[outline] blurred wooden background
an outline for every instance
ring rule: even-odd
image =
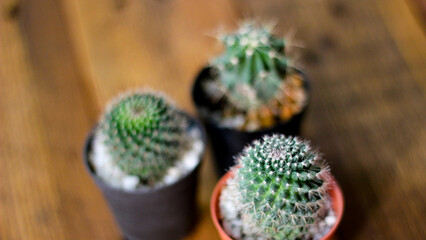
[[[426,104],[425,100],[426,80],[426,45],[424,16],[415,0],[214,0],[75,0],[5,0],[0,2],[0,239],[120,239],[121,235],[99,191],[83,169],[80,154],[85,135],[95,122],[108,99],[127,88],[147,86],[167,92],[183,109],[195,113],[189,96],[191,84],[197,72],[220,48],[209,34],[221,26],[231,30],[242,17],[257,18],[263,20],[278,20],[277,31],[284,33],[291,29],[296,30],[296,38],[302,41],[305,47],[299,63],[313,80],[313,94],[310,109],[304,125],[304,136],[318,146],[331,163],[332,169],[343,188],[347,203],[344,219],[338,232],[339,239],[426,239]],[[210,220],[208,200],[216,180],[209,157],[203,166],[199,198],[202,219],[188,239],[219,239]]]

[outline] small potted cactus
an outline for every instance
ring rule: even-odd
[[[204,68],[196,78],[192,92],[193,100],[200,116],[205,124],[207,132],[211,139],[217,165],[217,169],[222,176],[234,163],[233,156],[239,152],[248,143],[266,134],[271,134],[277,132],[289,135],[298,135],[302,118],[305,112],[309,98],[309,82],[305,74],[293,67],[291,61],[285,53],[289,46],[288,41],[276,37],[272,32],[272,27],[268,25],[262,25],[255,22],[245,22],[233,33],[217,37],[223,42],[225,50],[223,54],[213,59],[208,67]]]
[[[88,136],[84,150],[84,161],[88,171],[100,188],[112,211],[126,239],[181,239],[191,228],[194,224],[196,219],[196,200],[195,196],[198,170],[205,147],[205,135],[201,126],[196,120],[178,109],[160,94],[141,90],[128,92],[111,101],[107,107],[98,124]]]
[[[287,137],[283,135],[264,136],[260,141],[256,140],[244,149],[237,159],[237,165],[221,179],[215,189],[211,199],[211,212],[214,223],[222,239],[249,239],[322,240],[331,239],[343,215],[343,197],[339,187],[330,173],[329,168],[307,142],[294,137]]]

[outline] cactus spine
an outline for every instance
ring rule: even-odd
[[[327,210],[325,206],[327,185],[327,176],[329,176],[329,168],[321,162],[319,156],[310,147],[307,142],[302,141],[295,137],[286,137],[282,135],[265,136],[261,141],[255,141],[249,146],[245,148],[242,155],[238,157],[239,168],[237,169],[234,183],[238,192],[238,200],[241,205],[243,218],[253,222],[259,227],[261,232],[274,239],[287,239],[291,240],[302,238],[307,231],[310,225],[315,223],[319,219],[323,218]]]
[[[128,174],[138,176],[143,184],[152,185],[163,177],[168,169],[179,157],[187,142],[185,135],[186,127],[186,119],[169,103],[162,97],[155,93],[139,92],[131,92],[123,95],[112,101],[103,116],[97,129],[97,133],[105,136],[104,144],[107,148],[109,153],[120,168]]]
[[[284,39],[277,39],[271,32],[271,28],[262,26],[251,22],[246,22],[234,33],[220,37],[225,47],[225,52],[220,56],[213,60],[212,65],[218,69],[218,79],[230,103],[240,110],[247,111],[254,109],[266,104],[277,95],[277,91],[280,87],[287,71],[287,64],[288,60],[284,54],[285,47],[285,43]]]

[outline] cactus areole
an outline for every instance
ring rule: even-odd
[[[243,153],[238,157],[238,167],[234,182],[238,191],[238,200],[242,207],[242,217],[254,222],[263,233],[275,239],[300,239],[310,226],[322,218],[327,211],[325,201],[328,200],[326,194],[329,169],[320,159],[316,152],[310,147],[308,143],[295,137],[286,137],[282,135],[265,136],[261,141],[255,141],[244,149]]]
[[[128,174],[138,176],[142,183],[149,185],[153,184],[164,176],[168,168],[179,158],[187,143],[185,138],[186,124],[185,118],[168,102],[162,97],[155,93],[143,92],[136,91],[120,96],[109,105],[100,122],[97,129],[97,134],[104,134],[104,143],[107,148],[109,153],[120,168]]]

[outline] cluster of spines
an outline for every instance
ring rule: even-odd
[[[295,237],[290,239],[295,239],[304,233],[309,225],[314,223],[325,214],[325,200],[329,169],[320,159],[317,153],[311,149],[307,142],[302,141],[295,137],[286,137],[282,135],[264,136],[261,141],[256,141],[244,149],[243,153],[238,159],[239,167],[236,176],[236,181],[239,194],[239,200],[242,204],[243,215],[247,215],[257,223],[265,233],[273,235],[278,234]]]
[[[263,26],[254,22],[247,22],[242,24],[238,30],[234,33],[219,37],[225,47],[225,53],[213,60],[212,65],[218,69],[218,79],[229,101],[237,107],[243,110],[248,110],[256,108],[270,101],[277,93],[279,89],[287,70],[288,60],[285,54],[285,41],[274,36],[271,31],[273,27],[267,26]]]
[[[104,143],[117,165],[125,172],[131,175],[135,175],[139,177],[143,183],[150,185],[160,180],[179,157],[186,143],[185,130],[186,132],[186,121],[182,114],[176,110],[174,106],[157,93],[149,92],[137,91],[124,94],[111,102],[102,118],[98,127],[98,133],[103,134],[105,139]]]

